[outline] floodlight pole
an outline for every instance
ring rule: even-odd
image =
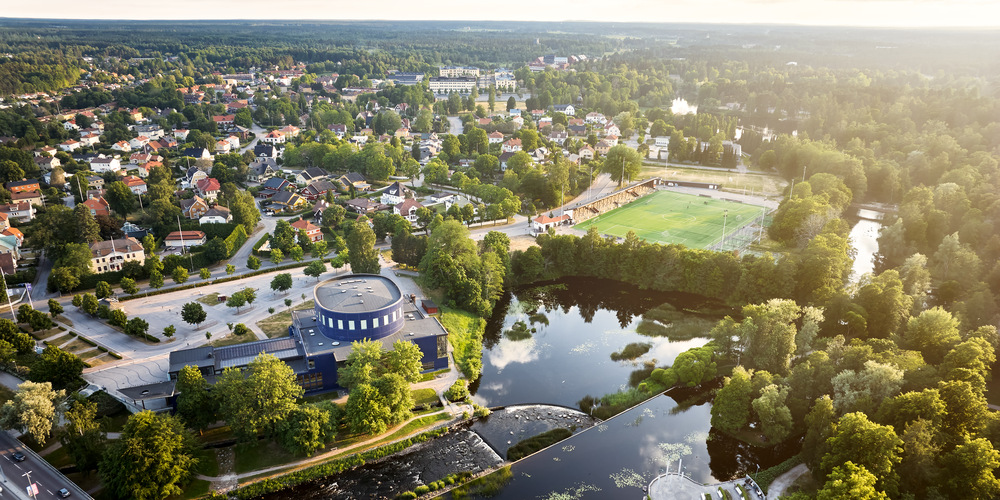
[[[726,233],[726,224],[728,213],[728,209],[727,209],[725,210],[724,211],[724,223],[722,236],[722,240],[720,246],[720,250],[724,250],[724,245]]]

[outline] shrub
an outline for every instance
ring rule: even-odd
[[[422,485],[417,487],[414,491],[417,495],[422,495],[427,493],[431,491],[430,487],[427,485]]]
[[[464,400],[469,397],[469,392],[467,382],[465,379],[460,379],[455,381],[449,389],[445,392],[444,397],[453,402]]]

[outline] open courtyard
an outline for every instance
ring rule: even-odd
[[[658,191],[640,199],[576,225],[576,229],[586,231],[595,226],[600,234],[623,238],[629,231],[634,231],[638,237],[651,243],[682,244],[692,248],[705,248],[722,239],[724,228],[727,236],[761,215],[767,209],[759,206],[670,191]]]

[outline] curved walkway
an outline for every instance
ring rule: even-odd
[[[805,464],[799,464],[775,479],[768,488],[767,496],[770,498],[778,498],[800,477],[810,472],[808,468]]]
[[[455,409],[451,408],[446,408],[436,412],[415,416],[390,429],[384,434],[341,448],[334,448],[324,453],[301,460],[258,470],[237,474],[229,474],[222,476],[206,476],[199,474],[195,478],[212,482],[224,482],[249,478],[280,471],[308,466],[331,459],[335,456],[369,445],[384,439],[386,435],[397,431],[413,421],[424,417],[447,413],[453,417]],[[430,429],[423,429],[414,432],[424,432],[452,423],[450,421],[437,424]],[[386,445],[405,439],[414,434],[410,434],[384,443]],[[465,411],[464,407],[458,406],[458,410]]]

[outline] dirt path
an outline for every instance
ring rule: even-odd
[[[805,474],[809,473],[808,467],[804,464],[799,464],[787,472],[777,477],[768,488],[767,498],[778,498],[800,477]]]

